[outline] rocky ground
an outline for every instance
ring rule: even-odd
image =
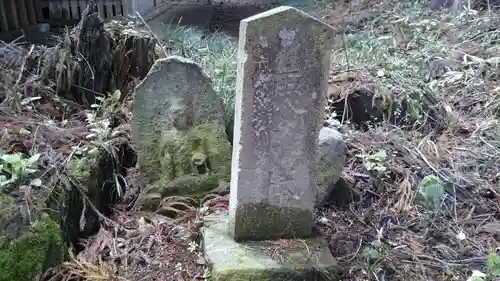
[[[487,275],[474,280],[493,280],[500,275],[500,260],[496,252],[499,245],[500,117],[499,63],[500,59],[500,13],[494,10],[482,12],[466,11],[453,15],[442,11],[432,11],[416,4],[388,1],[383,4],[359,1],[355,3],[324,7],[316,12],[337,29],[338,37],[330,81],[326,124],[339,129],[345,136],[349,150],[344,172],[328,203],[316,211],[316,225],[328,239],[332,253],[339,260],[340,280],[466,280],[478,271]],[[0,151],[2,172],[0,187],[6,199],[2,201],[2,214],[11,214],[13,200],[20,206],[25,206],[22,218],[30,224],[45,220],[30,217],[64,185],[67,194],[80,194],[77,200],[93,202],[88,208],[96,207],[101,227],[96,235],[89,238],[84,249],[58,266],[49,265],[40,280],[190,280],[210,278],[199,248],[200,229],[204,215],[227,208],[228,196],[210,195],[199,202],[181,197],[168,197],[161,202],[162,213],[136,211],[137,172],[133,164],[134,153],[129,151],[126,144],[130,138],[130,93],[133,86],[146,73],[125,71],[125,64],[143,66],[135,69],[146,69],[153,59],[162,54],[181,54],[198,62],[213,79],[215,89],[229,106],[234,94],[236,51],[236,39],[220,34],[205,36],[191,28],[175,28],[164,31],[163,51],[139,40],[135,47],[149,50],[146,57],[138,60],[126,55],[130,41],[141,33],[130,26],[119,25],[114,29],[110,59],[117,55],[123,63],[110,65],[107,73],[112,73],[115,91],[103,99],[98,95],[111,87],[105,86],[88,92],[69,90],[70,86],[85,88],[86,79],[74,79],[72,74],[84,68],[71,47],[78,46],[83,54],[87,47],[77,44],[78,33],[63,37],[56,49],[3,44],[0,48],[1,81],[0,94]],[[109,170],[116,174],[116,185],[126,187],[125,199],[111,212],[91,198],[84,197],[81,188],[91,185],[73,182],[88,180],[90,174],[98,177]],[[89,223],[87,210],[79,210],[75,220],[68,210],[66,218],[77,229],[74,236],[85,237]],[[95,159],[96,151],[116,151],[110,159],[121,164],[122,170],[113,166],[101,166],[103,161]],[[0,268],[9,268],[1,260],[14,252],[0,247]],[[22,219],[1,219],[0,225],[21,224]],[[62,248],[57,237],[47,236],[46,240]],[[31,161],[10,156],[20,153],[33,157]],[[40,60],[42,54],[60,54],[52,59]],[[64,197],[66,204],[71,204],[72,195]],[[69,102],[68,92],[78,102]],[[15,230],[1,235],[17,235]],[[92,165],[100,167],[97,171],[90,169]],[[104,38],[93,38],[102,43]]]

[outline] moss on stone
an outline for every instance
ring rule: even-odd
[[[32,281],[39,274],[49,267],[57,264],[63,261],[67,250],[58,224],[50,219],[48,215],[43,215],[35,227],[28,232],[16,239],[9,241],[4,241],[0,246],[0,281]]]
[[[332,170],[336,169],[336,167],[332,167],[329,162],[325,161],[317,161],[316,166],[316,185],[318,186],[322,185],[326,182],[331,179],[332,175]]]
[[[93,151],[86,154],[82,158],[76,157],[72,157],[68,162],[68,169],[75,178],[81,185],[83,187],[88,191],[96,186],[96,179],[92,175],[92,169],[96,166],[98,162],[99,152],[91,146],[86,149]]]
[[[14,197],[4,194],[0,194],[0,221],[3,219],[7,218],[13,214],[15,212],[16,208],[16,201]]]
[[[225,129],[226,128],[218,124],[211,124],[209,123],[196,126],[186,133],[184,140],[181,144],[179,154],[182,166],[181,170],[190,172],[198,173],[197,168],[192,165],[197,161],[202,160],[208,172],[217,174],[222,178],[227,178],[229,174],[232,149],[230,144],[226,137]]]
[[[162,188],[161,193],[163,197],[168,196],[177,195],[194,196],[197,194],[203,194],[210,191],[214,189],[218,186],[219,182],[218,176],[214,174],[208,175],[189,175],[181,177],[169,182],[166,186]]]
[[[265,202],[255,203],[240,204],[237,208],[235,218],[238,222],[232,221],[230,222],[232,234],[236,241],[241,241],[246,239],[257,240],[261,240],[283,238],[290,238],[307,237],[312,233],[313,225],[313,215],[311,211],[297,208],[283,207],[274,206]],[[284,226],[284,222],[288,222]]]
[[[154,152],[155,158],[151,160],[154,161],[150,164],[157,167],[157,170],[162,171],[158,174],[163,182],[167,182],[173,179],[177,176],[179,167],[179,161],[177,155],[182,138],[180,132],[175,129],[171,130],[165,131],[161,134],[161,137],[156,148]]]
[[[4,194],[0,194],[0,245],[4,241],[13,238],[14,233],[10,232],[18,232],[10,230],[12,224],[17,224],[15,216],[17,215],[17,210],[18,210],[15,199],[12,197]]]
[[[90,171],[86,166],[85,161],[86,163],[86,159],[82,158],[71,158],[68,162],[68,170],[74,175],[75,179],[79,181],[80,182],[84,182],[88,179],[90,175]]]
[[[338,270],[336,261],[331,254],[326,239],[317,233],[313,233],[310,238],[287,240],[287,246],[280,249],[279,253],[272,251],[276,246],[275,241],[248,241],[236,242],[230,235],[231,228],[228,223],[228,215],[216,215],[210,217],[209,222],[203,227],[203,237],[204,253],[211,272],[211,280],[218,281],[243,281],[247,280],[270,281],[336,280]]]
[[[207,123],[199,125],[193,127],[186,132],[182,132],[175,129],[164,131],[156,146],[153,150],[158,160],[151,161],[151,166],[156,166],[153,170],[158,170],[159,179],[154,182],[150,187],[150,192],[162,194],[162,196],[179,195],[195,197],[202,197],[219,186],[219,181],[228,181],[230,176],[230,171],[232,147],[227,139],[224,126],[216,123]]]
[[[218,124],[209,123],[196,126],[184,133],[174,130],[165,131],[162,135],[156,154],[159,159],[161,174],[162,181],[167,182],[181,176],[192,174],[200,174],[197,165],[206,165],[207,172],[216,173],[224,177],[229,176],[231,154],[232,148],[226,137],[225,128]]]
[[[324,269],[326,270],[319,269],[315,270],[307,269],[282,270],[278,269],[265,271],[257,271],[253,269],[248,270],[241,270],[227,271],[219,273],[215,272],[213,274],[213,281],[246,281],[250,280],[263,281],[300,281],[304,280],[313,281],[332,281],[337,280],[333,277],[337,275],[337,271],[332,269]]]

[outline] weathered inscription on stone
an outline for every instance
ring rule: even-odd
[[[136,88],[133,112],[134,118],[132,124],[132,139],[139,155],[140,182],[144,184],[149,184],[160,179],[162,174],[167,173],[162,167],[160,159],[165,158],[164,151],[158,151],[164,132],[174,129],[179,132],[185,133],[195,126],[210,123],[225,126],[225,113],[222,100],[214,91],[209,77],[205,75],[200,67],[192,61],[178,56],[173,56],[156,61],[145,78]]]
[[[243,20],[240,27],[240,37],[232,167],[230,213],[233,225],[234,237],[238,239],[263,239],[290,236],[305,236],[311,234],[313,221],[312,217],[316,174],[315,169],[318,144],[318,135],[324,110],[324,100],[330,61],[331,46],[333,36],[331,27],[294,8],[288,7],[280,7]]]

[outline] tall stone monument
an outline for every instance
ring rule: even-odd
[[[327,77],[330,65],[331,47],[333,36],[331,27],[294,8],[282,7],[245,19],[241,22],[240,33],[239,57],[233,149],[230,212],[234,237],[238,239],[255,238],[262,239],[266,238],[301,237],[310,235],[313,227],[314,190],[316,182],[316,168],[319,130],[321,129],[325,104]],[[266,220],[259,219],[266,216]]]
[[[318,152],[318,135],[322,125],[327,85],[334,35],[330,26],[295,8],[283,6],[242,20],[240,26],[234,130],[229,213],[228,217],[220,217],[204,229],[204,252],[213,266],[213,277],[217,280],[329,280],[336,265],[325,240],[313,232],[313,217],[316,181],[316,167]],[[287,247],[280,247],[280,255],[269,254],[266,249],[272,249],[276,242],[284,239]]]

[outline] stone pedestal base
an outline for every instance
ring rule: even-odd
[[[238,242],[234,241],[230,234],[227,215],[220,215],[207,218],[203,232],[203,247],[206,260],[212,267],[212,280],[217,281],[311,281],[336,280],[337,272],[336,262],[329,250],[326,240],[319,235],[306,239],[288,239],[268,241],[258,241]]]

